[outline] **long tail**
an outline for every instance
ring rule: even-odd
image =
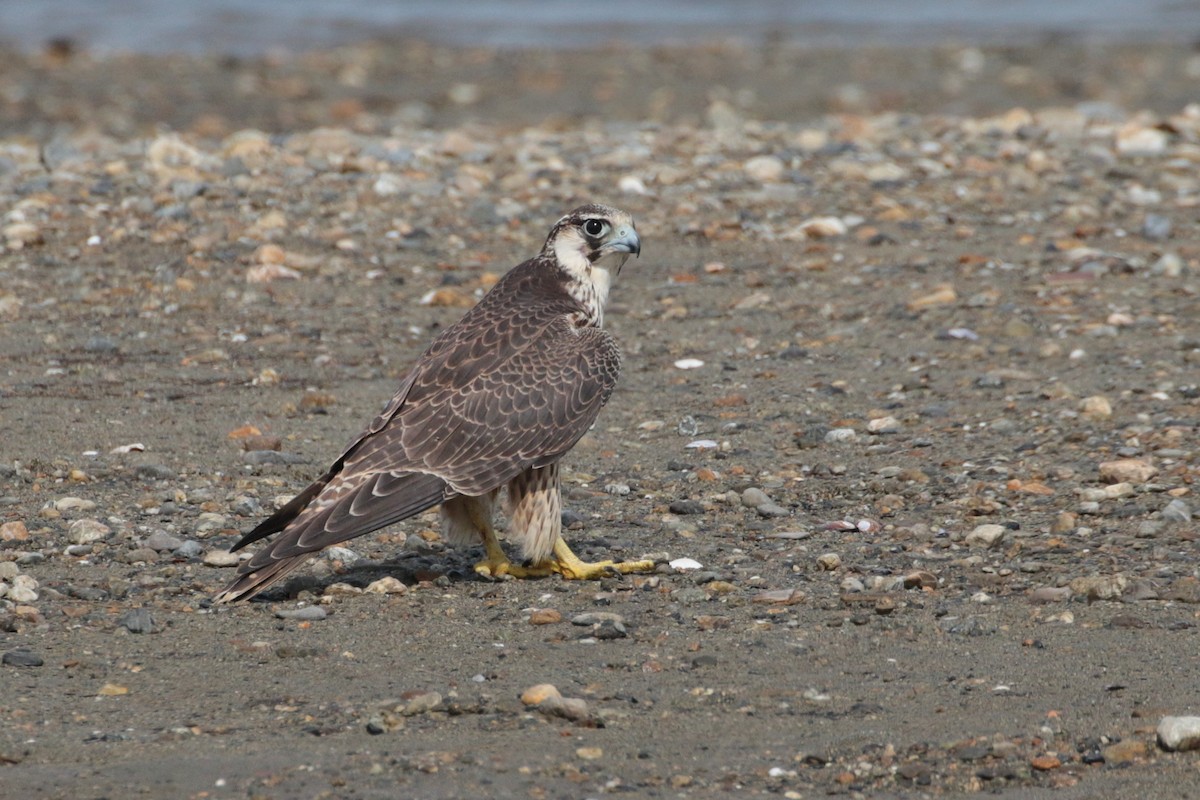
[[[317,552],[327,547],[376,530],[414,515],[439,504],[454,494],[442,478],[424,473],[371,473],[350,477],[328,473],[237,542],[232,551],[277,532],[281,535],[239,567],[239,576],[214,598],[217,603],[233,602],[250,598],[272,585]]]

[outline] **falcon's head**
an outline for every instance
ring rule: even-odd
[[[601,204],[588,204],[575,209],[557,222],[548,236],[543,252],[553,254],[560,265],[577,279],[595,279],[591,274],[594,267],[604,268],[610,260],[615,266],[618,273],[629,256],[640,254],[640,241],[632,218],[627,212]]]

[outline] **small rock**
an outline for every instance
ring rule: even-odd
[[[1028,596],[1031,603],[1045,603],[1064,602],[1070,598],[1072,591],[1069,587],[1040,587],[1029,592]]]
[[[838,569],[842,565],[842,560],[839,554],[832,552],[820,555],[817,559],[817,563],[820,568],[825,571],[833,571]]]
[[[766,518],[778,518],[791,516],[789,510],[773,502],[767,502],[760,505],[755,508],[756,513],[761,517]]]
[[[784,589],[763,591],[752,598],[752,603],[774,605],[792,605],[802,602],[805,598],[803,591],[798,588],[794,589]]]
[[[1032,758],[1030,764],[1035,770],[1046,771],[1056,769],[1062,765],[1062,761],[1057,756],[1051,755],[1040,755]]]
[[[402,595],[406,593],[409,588],[396,578],[391,576],[386,576],[368,584],[364,591],[365,593],[370,594]]]
[[[824,239],[844,236],[848,231],[848,226],[841,218],[830,216],[810,218],[803,222],[789,234],[789,238]]]
[[[1000,546],[1004,541],[1008,533],[1007,527],[996,524],[984,524],[978,526],[966,535],[965,542],[969,547],[981,548],[990,548]]]
[[[16,649],[4,653],[0,660],[3,665],[18,667],[38,667],[43,666],[44,660],[39,656],[32,652],[22,649]]]
[[[834,428],[825,433],[824,442],[831,444],[839,444],[852,442],[857,439],[857,433],[851,428]]]
[[[529,620],[530,624],[535,625],[542,625],[555,624],[562,621],[562,614],[558,611],[554,609],[536,609],[531,612]]]
[[[105,539],[112,534],[112,529],[98,520],[90,518],[84,518],[73,521],[69,526],[67,533],[68,540],[74,544],[84,544]]]
[[[22,574],[17,576],[12,579],[12,583],[8,590],[7,595],[8,599],[18,603],[31,603],[37,601],[39,596],[36,590],[39,588],[39,583],[31,576]]]
[[[1099,472],[1101,480],[1110,483],[1125,483],[1140,484],[1148,481],[1159,471],[1151,464],[1141,459],[1127,458],[1099,463]]]
[[[233,567],[238,565],[240,561],[240,557],[238,553],[232,552],[225,550],[210,550],[204,553],[202,560],[203,564],[213,567]]]
[[[538,706],[547,700],[552,699],[561,699],[561,694],[557,688],[551,684],[539,684],[525,690],[522,694],[520,698],[523,704],[527,706]]]
[[[94,510],[97,504],[93,501],[71,496],[67,496],[54,501],[51,505],[56,510],[62,513],[73,512],[86,512]]]
[[[1180,751],[1200,749],[1200,716],[1166,716],[1161,719],[1157,729],[1158,741],[1163,748],[1169,751]]]
[[[327,618],[328,613],[324,607],[320,606],[304,606],[299,608],[283,609],[276,609],[274,613],[277,618],[289,620],[302,621],[312,621],[323,620]]]
[[[681,515],[695,515],[704,513],[704,506],[698,501],[686,499],[671,502],[668,507],[669,511],[674,514]]]
[[[783,161],[777,157],[769,155],[760,155],[748,159],[743,166],[743,170],[749,178],[763,183],[779,181],[783,177],[786,167]]]
[[[600,759],[603,755],[603,750],[599,747],[584,746],[576,749],[576,756],[584,760],[595,760]]]
[[[134,470],[135,476],[140,479],[161,481],[170,480],[174,480],[177,476],[176,472],[172,469],[162,464],[150,462],[140,463]]]
[[[892,416],[884,416],[872,419],[867,424],[868,432],[878,435],[896,433],[900,431],[902,426],[899,420]]]
[[[1148,748],[1145,742],[1139,739],[1128,739],[1109,745],[1101,751],[1105,762],[1110,765],[1117,765],[1131,762],[1144,757],[1148,754]]]
[[[1161,513],[1162,518],[1165,522],[1172,523],[1188,523],[1192,521],[1193,516],[1189,505],[1181,499],[1177,498],[1170,501],[1163,509]]]
[[[161,632],[162,628],[156,623],[150,611],[144,607],[126,612],[117,619],[117,625],[124,628],[130,632],[136,634],[154,633]]]
[[[0,541],[27,541],[29,537],[29,533],[23,521],[11,521],[0,525]]]
[[[327,597],[348,597],[363,595],[363,589],[348,583],[342,582],[335,582],[325,587],[322,596]]]
[[[183,540],[163,530],[158,530],[151,534],[144,542],[144,546],[155,551],[176,551],[184,544]]]
[[[172,554],[181,559],[193,559],[201,556],[203,552],[203,547],[199,542],[192,540],[185,540]]]
[[[1111,576],[1084,576],[1070,581],[1069,587],[1074,594],[1086,597],[1089,601],[1096,600],[1114,600],[1120,598],[1128,584],[1128,579],[1121,575],[1113,575]]]
[[[769,496],[759,488],[751,487],[743,491],[741,498],[742,504],[749,508],[756,508],[766,503],[771,502]]]
[[[1110,418],[1113,412],[1110,401],[1106,397],[1099,395],[1095,395],[1083,399],[1080,404],[1080,412],[1085,418],[1093,420],[1104,420]]]

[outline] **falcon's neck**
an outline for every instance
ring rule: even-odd
[[[554,255],[559,266],[568,277],[566,288],[573,298],[583,306],[587,315],[586,324],[596,327],[603,326],[603,310],[609,294],[612,276],[608,270],[589,261],[585,254],[577,237],[563,237],[554,243]]]

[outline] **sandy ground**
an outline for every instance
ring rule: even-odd
[[[858,52],[608,50],[575,55],[371,46],[262,63],[133,58],[97,62],[70,52],[4,56],[0,176],[4,221],[0,281],[0,777],[7,797],[557,797],[854,796],[1189,797],[1200,794],[1200,760],[1155,742],[1160,718],[1200,712],[1194,483],[1197,475],[1200,116],[1188,109],[1196,58],[1184,48],[1085,47],[1067,43],[1021,49]],[[257,602],[215,608],[207,599],[232,577],[224,548],[317,474],[388,398],[407,364],[505,269],[534,253],[556,217],[586,199],[613,202],[636,215],[645,250],[622,271],[606,321],[626,350],[626,374],[598,425],[567,459],[568,538],[585,557],[665,555],[701,566],[591,583],[482,580],[437,538],[431,515],[355,541]],[[521,695],[543,682],[579,703],[532,706]],[[390,575],[394,593],[362,592]]]

